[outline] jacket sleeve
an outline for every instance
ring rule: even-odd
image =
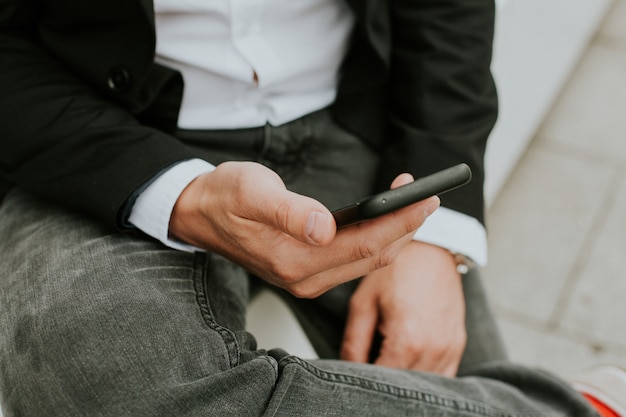
[[[77,64],[56,54],[45,44],[46,34],[42,26],[44,16],[40,2],[28,0],[0,0],[0,177],[4,183],[16,185],[37,195],[94,216],[109,225],[119,228],[121,219],[117,217],[121,208],[132,193],[157,172],[177,161],[192,157],[188,150],[173,137],[140,123],[129,108],[106,97],[76,69]],[[104,55],[101,45],[94,44],[91,51],[84,51],[87,60],[90,54]],[[72,24],[61,29],[68,36],[81,37],[80,32],[72,33]],[[135,76],[136,83],[143,84],[147,76]],[[85,25],[75,21],[75,28],[85,29]],[[109,45],[112,51],[122,45]],[[164,88],[167,83],[163,81],[159,86]]]
[[[387,183],[397,171],[408,171],[419,177],[461,162],[467,162],[473,170],[473,179],[470,184],[442,196],[442,205],[476,218],[484,224],[483,184],[484,178],[484,154],[487,139],[497,117],[497,96],[490,70],[495,12],[494,0],[390,0],[391,44],[388,108],[388,147],[382,162],[383,180]]]

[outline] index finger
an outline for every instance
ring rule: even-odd
[[[391,262],[398,252],[399,247],[409,242],[415,231],[423,222],[439,205],[439,200],[436,196],[389,214],[339,231],[330,244],[320,247],[307,246],[299,266],[302,279],[290,281],[287,289],[292,293],[297,292],[304,297],[320,294],[329,289],[340,284],[364,275]]]

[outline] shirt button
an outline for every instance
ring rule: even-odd
[[[131,76],[129,71],[125,67],[117,66],[110,69],[108,74],[107,83],[109,89],[115,92],[121,93],[126,91],[129,89],[131,82]]]

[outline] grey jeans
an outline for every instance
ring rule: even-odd
[[[190,254],[171,250],[137,233],[119,233],[107,229],[90,219],[14,189],[0,206],[0,402],[6,417],[35,416],[313,416],[595,416],[582,399],[563,381],[547,373],[510,364],[505,356],[476,271],[464,278],[467,312],[468,344],[457,379],[336,360],[345,318],[347,301],[356,283],[341,286],[314,300],[299,300],[281,293],[295,313],[322,359],[304,360],[279,349],[262,351],[245,328],[245,306],[262,283],[236,265],[213,253]],[[377,163],[376,155],[350,134],[337,127],[324,110],[285,126],[222,132],[179,132],[182,140],[198,150],[198,155],[216,163],[230,159],[257,160],[277,171],[291,189],[317,198],[331,208],[368,194]]]

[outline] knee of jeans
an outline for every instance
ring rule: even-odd
[[[101,396],[122,397],[137,395],[148,387],[160,387],[194,381],[219,373],[229,368],[230,362],[227,350],[221,338],[200,324],[175,324],[162,309],[137,301],[130,308],[118,302],[94,301],[86,305],[60,303],[38,311],[25,313],[15,321],[1,358],[2,385],[9,387],[24,401],[30,396],[33,401],[44,401],[48,406],[56,401],[51,395],[71,398],[80,402],[96,403]]]
[[[121,334],[104,335],[115,330],[113,324],[105,324],[107,328],[97,332],[87,330],[102,317],[89,311],[81,317],[68,316],[63,313],[47,318],[25,315],[18,320],[15,326],[12,361],[7,361],[8,355],[0,355],[0,379],[4,392],[2,398],[8,410],[24,412],[24,415],[40,415],[43,409],[45,415],[65,415],[63,410],[80,410],[87,415],[98,414],[104,409],[111,415],[169,415],[213,415],[209,410],[224,410],[214,415],[244,415],[256,407],[262,410],[272,393],[277,376],[277,362],[269,355],[260,355],[234,368],[228,366],[224,351],[206,339],[206,333],[195,340],[177,334],[168,339],[158,333],[154,339],[146,336],[155,329],[147,328],[134,338],[124,335],[125,329],[119,329]],[[197,412],[181,413],[181,409],[194,408]],[[145,321],[138,320],[140,326],[146,326]]]

